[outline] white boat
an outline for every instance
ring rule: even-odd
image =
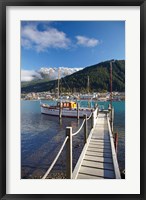
[[[77,117],[77,112],[78,114],[77,108],[77,103],[73,101],[69,102],[67,101],[65,102],[57,102],[57,105],[56,106],[52,106],[47,104],[42,103],[40,104],[41,108],[41,113],[44,114],[55,116],[59,116],[60,114],[60,109],[61,111],[61,116],[64,117],[75,117],[73,118]],[[89,117],[91,113],[94,109],[93,108],[89,108],[81,107],[78,109],[79,111],[79,117],[83,117],[86,113],[88,118]]]
[[[63,101],[61,100],[60,102],[59,100],[55,106],[53,104],[53,106],[46,104],[40,103],[41,111],[42,114],[45,114],[54,116],[58,116],[58,117],[60,116],[60,112],[61,112],[61,116],[64,117],[77,117],[79,114],[79,117],[83,117],[86,113],[88,118],[93,110],[93,108],[87,108],[83,107],[77,108],[77,102],[73,101]],[[59,98],[59,84],[60,70],[58,70],[58,100]],[[88,91],[89,89],[89,76],[88,78]]]

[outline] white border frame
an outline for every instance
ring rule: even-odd
[[[7,50],[6,54],[7,60],[6,72],[7,78],[7,100],[6,104],[7,112],[7,131],[6,135],[7,141],[6,145],[7,149],[6,157],[7,159],[7,174],[6,180],[7,184],[6,191],[7,194],[140,194],[140,6],[133,6],[129,7],[125,6],[103,7],[98,6],[82,7],[79,6],[75,7],[54,7],[50,6],[40,7],[7,6],[6,13],[6,38],[7,44],[6,46]],[[126,141],[126,147],[125,151],[126,159],[126,179],[118,180],[29,180],[20,179],[20,20],[45,20],[47,19],[52,20],[122,20],[126,20],[126,67],[125,65],[126,73]],[[135,105],[133,112],[133,98]]]

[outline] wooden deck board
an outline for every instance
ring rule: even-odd
[[[111,155],[111,149],[106,149],[106,150],[103,148],[95,148],[97,149],[90,147],[88,147],[88,151],[102,152],[103,154],[103,152],[106,153],[110,153]]]
[[[91,156],[86,154],[84,158],[86,160],[94,161],[97,162],[97,161],[100,162],[112,163],[112,158],[108,158],[95,156]]]
[[[110,170],[115,170],[113,168],[113,164],[100,162],[96,162],[85,160],[83,160],[82,166],[86,166],[95,168],[99,168],[103,169],[104,168]]]
[[[81,166],[80,173],[84,173],[89,175],[102,177],[105,178],[103,177],[108,178],[113,178],[114,180],[115,176],[114,172],[110,170],[100,169],[93,168],[91,167]]]
[[[93,156],[97,156],[102,157],[100,156],[104,157],[108,157],[112,158],[111,153],[112,152],[107,153],[96,151],[94,151],[87,149],[86,154],[87,155]]]
[[[99,143],[95,144],[95,143],[90,142],[90,147],[92,147],[97,148],[95,147],[99,148],[98,147],[102,148],[111,149],[111,148],[110,144],[106,144],[102,143],[103,144]]]
[[[99,177],[93,176],[86,174],[79,173],[78,178],[79,179],[105,179],[103,177]]]

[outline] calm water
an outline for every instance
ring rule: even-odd
[[[63,117],[61,121],[56,117],[41,114],[40,111],[39,101],[21,101],[21,178],[40,178],[46,171],[52,162],[60,148],[64,140],[65,136],[65,128],[68,126],[73,126],[73,133],[79,128],[82,122],[82,118],[78,121],[77,119],[64,118]],[[119,166],[122,171],[125,167],[125,101],[119,102],[112,102],[115,109],[114,124],[114,132],[119,132],[118,156]],[[50,176],[54,178],[59,177],[64,175],[66,166],[66,159],[65,150],[64,150],[52,171]],[[83,130],[78,135],[73,138],[73,165],[74,167],[82,150],[83,146]],[[109,103],[107,102],[102,102],[104,103],[98,102],[106,108]],[[86,102],[80,102],[86,106]],[[60,171],[62,172],[60,176]]]

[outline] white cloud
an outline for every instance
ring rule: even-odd
[[[99,40],[93,38],[89,38],[84,36],[76,36],[77,42],[77,44],[85,47],[94,47],[98,45],[99,44]]]
[[[58,78],[58,69],[60,69],[60,78],[63,77],[64,77],[71,74],[83,69],[84,68],[76,68],[62,67],[58,68],[54,67],[55,68],[49,67],[50,68],[43,67],[41,68],[37,71],[31,70],[21,70],[21,81],[31,81],[37,79],[41,79],[48,78],[49,80],[53,80]]]
[[[70,39],[68,38],[67,37],[65,33],[54,28],[50,27],[47,26],[45,30],[40,31],[38,28],[37,24],[28,24],[24,26],[22,26],[21,34],[22,40],[21,42],[22,46],[28,49],[32,48],[36,50],[37,52],[46,51],[47,51],[48,48],[64,48],[62,49],[68,48],[68,47],[70,44]]]
[[[37,72],[33,70],[21,70],[21,81],[31,81],[37,78],[40,79],[42,79],[41,75]]]
[[[43,68],[39,68],[41,69],[37,71],[42,77],[43,78],[49,78],[51,80],[58,79],[58,71],[59,69],[59,74],[60,78],[64,77],[68,75],[70,75],[78,71],[84,69],[82,68],[78,68],[62,67],[57,68],[55,67],[51,67],[45,68],[47,67],[41,67]]]

